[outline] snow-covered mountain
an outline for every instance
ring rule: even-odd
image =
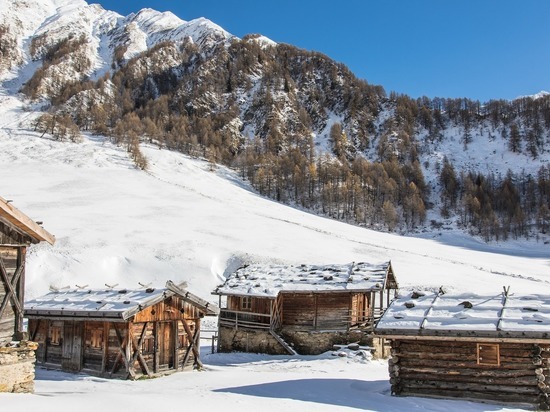
[[[78,130],[110,137],[109,142],[126,147],[135,163],[142,168],[156,161],[149,151],[140,154],[140,141],[240,168],[242,175],[260,194],[328,216],[368,227],[428,237],[443,237],[457,229],[489,240],[530,236],[543,244],[548,241],[550,182],[550,95],[543,93],[510,101],[477,102],[466,99],[414,99],[394,93],[387,95],[383,88],[356,78],[346,67],[323,55],[276,43],[260,35],[249,35],[240,40],[205,18],[186,22],[169,12],[161,13],[148,8],[126,17],[81,0],[0,0],[0,91],[26,108],[19,126],[56,140],[78,140]]]
[[[180,19],[170,12],[160,12],[150,9],[144,9],[137,13],[124,17],[115,12],[106,10],[97,4],[89,4],[83,0],[29,0],[25,1],[13,0],[0,0],[0,6],[2,13],[0,25],[9,29],[7,36],[14,38],[16,47],[11,51],[12,55],[4,57],[0,76],[0,80],[19,78],[23,82],[29,79],[21,78],[22,74],[32,75],[36,65],[32,63],[41,57],[46,49],[58,43],[63,39],[85,37],[85,47],[86,55],[90,60],[89,69],[79,75],[97,79],[110,70],[115,50],[119,47],[124,47],[123,58],[127,60],[162,42],[169,41],[181,42],[188,38],[205,50],[217,44],[229,41],[233,36],[209,20],[202,18],[187,22]],[[32,41],[38,41],[39,45],[30,51]]]

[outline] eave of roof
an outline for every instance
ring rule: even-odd
[[[0,217],[4,219],[9,224],[21,232],[27,235],[33,239],[33,243],[37,243],[41,241],[45,241],[52,245],[55,243],[55,237],[26,215],[13,206],[7,201],[0,196]]]
[[[168,281],[165,289],[125,290],[116,291],[90,290],[59,292],[54,292],[44,296],[25,303],[25,316],[32,318],[48,317],[53,318],[100,320],[114,320],[125,321],[145,309],[163,301],[172,296],[178,296],[184,301],[196,307],[207,316],[214,316],[218,314],[219,310],[217,306],[201,299],[182,288]]]

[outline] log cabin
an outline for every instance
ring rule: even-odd
[[[550,404],[548,397],[550,390],[550,296],[513,294],[506,288],[503,293],[490,295],[430,293],[413,293],[395,300],[379,321],[374,333],[389,339],[391,347],[389,370],[392,395],[408,396],[442,397],[515,404],[548,410]]]
[[[11,202],[0,197],[0,392],[32,392],[34,388],[35,354],[36,344],[27,341],[24,330],[23,317],[27,249],[30,245],[45,242],[54,245],[55,237],[41,227],[40,223],[36,222],[13,206]]]
[[[360,263],[325,265],[250,265],[241,268],[228,277],[224,284],[219,286],[213,293],[219,295],[220,308],[224,296],[226,305],[220,311],[218,323],[218,350],[222,352],[233,351],[258,352],[274,354],[319,354],[331,349],[335,344],[358,343],[373,346],[372,337],[373,325],[396,294],[398,285],[390,262],[376,264]]]
[[[219,308],[168,280],[164,289],[145,288],[137,290],[120,289],[88,290],[81,289],[53,291],[42,297],[26,302],[25,315],[29,320],[29,337],[38,343],[37,365],[72,372],[82,372],[103,377],[127,379],[135,379],[139,377],[150,377],[186,369],[202,367],[199,342],[201,317],[218,315]]]

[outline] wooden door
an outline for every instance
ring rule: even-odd
[[[173,322],[159,322],[159,331],[158,335],[159,341],[159,365],[160,369],[169,369],[174,368],[174,356],[175,346],[174,344],[175,340],[174,333]]]
[[[67,371],[74,372],[82,370],[82,338],[83,326],[82,322],[69,321],[65,321],[63,329],[62,356],[62,369]]]

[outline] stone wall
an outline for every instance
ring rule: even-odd
[[[373,348],[373,358],[386,358],[390,351],[385,347],[383,339],[358,330],[345,332],[336,332],[298,331],[290,329],[283,329],[279,335],[298,353],[304,355],[316,355],[333,350],[334,345],[346,345],[353,343]],[[220,327],[218,339],[218,351],[223,352],[240,351],[240,352],[263,353],[275,355],[284,355],[288,354],[281,344],[267,331],[261,330],[249,330]]]
[[[300,354],[307,355],[317,355],[332,350],[334,345],[345,345],[351,343],[358,343],[365,346],[370,345],[372,340],[367,337],[364,332],[359,331],[339,332],[302,331],[298,331],[290,329],[283,328],[281,335],[288,343],[292,344],[293,348]]]
[[[268,331],[260,330],[249,330],[220,327],[218,339],[218,348],[219,352],[227,352],[236,351],[258,353],[263,353],[276,355],[283,354],[287,354],[286,350],[281,345]]]
[[[12,392],[16,393],[33,392],[34,388],[35,366],[35,350],[39,347],[37,343],[23,341],[14,346],[4,347],[0,347],[0,392]]]

